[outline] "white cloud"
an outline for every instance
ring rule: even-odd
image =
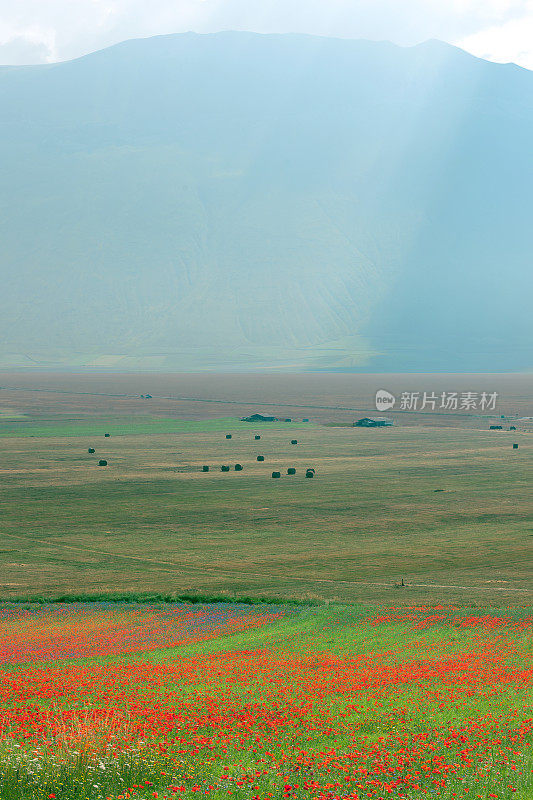
[[[4,44],[0,43],[0,64],[19,65],[41,63],[53,60],[53,52],[43,39],[31,40],[26,32],[25,35],[9,37]]]
[[[4,63],[34,63],[72,58],[129,38],[191,30],[206,32],[231,29],[264,32],[300,32],[356,38],[387,39],[407,46],[431,38],[439,38],[496,60],[512,60],[530,67],[533,62],[533,0],[149,0],[55,0],[0,0],[0,60]]]
[[[458,42],[459,46],[483,58],[504,63],[513,62],[533,70],[533,2],[530,2],[524,13],[498,25],[494,25],[463,38]]]

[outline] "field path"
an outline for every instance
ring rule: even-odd
[[[238,570],[230,571],[211,566],[199,567],[181,564],[173,561],[148,558],[144,556],[139,556],[113,553],[108,551],[76,545],[70,545],[53,542],[35,537],[6,533],[2,533],[2,536],[26,541],[30,541],[65,550],[71,550],[105,556],[117,560],[124,560],[154,564],[165,568],[171,566],[185,572],[193,572],[208,573],[235,578],[241,575],[263,578],[285,579],[287,574],[281,574]],[[447,584],[419,583],[408,582],[404,586],[411,587],[449,589],[456,589],[474,591],[529,592],[529,589],[521,587],[493,586],[470,586]],[[392,582],[351,581],[328,578],[307,578],[303,576],[290,575],[290,580],[309,584],[319,583],[324,584],[355,586],[370,586],[391,587]],[[169,573],[174,574],[175,569],[163,569]]]

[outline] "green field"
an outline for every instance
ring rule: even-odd
[[[126,436],[187,433],[205,433],[229,430],[250,431],[250,424],[233,417],[207,420],[182,420],[133,416],[129,418],[120,417],[114,418],[105,417],[86,420],[68,420],[49,424],[31,420],[25,420],[22,414],[19,422],[2,422],[0,426],[0,438],[7,438],[99,438],[106,432],[113,436]],[[285,430],[288,424],[284,422],[273,422],[268,424],[270,430]],[[309,427],[309,423],[291,422],[291,428]]]
[[[531,458],[533,443],[528,434],[422,427],[370,430],[287,424],[255,426],[228,419],[201,422],[97,417],[86,422],[4,422],[0,468],[1,594],[5,598],[83,593],[146,592],[377,602],[381,603],[460,602],[500,605],[528,603],[533,597],[530,568],[532,549]],[[243,463],[243,472],[220,473],[220,464]],[[317,469],[313,481],[303,477],[307,466]],[[271,479],[273,469],[283,472],[280,481]],[[96,465],[101,457],[110,463],[105,469]],[[293,478],[285,473],[291,465],[298,470]],[[208,474],[200,472],[203,463],[212,466]],[[266,456],[263,464],[255,460],[257,453]]]

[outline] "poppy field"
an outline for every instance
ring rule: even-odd
[[[137,800],[205,797],[238,800],[384,798],[533,798],[531,742],[533,724],[531,702],[532,610],[527,608],[481,609],[442,607],[369,608],[335,605],[318,608],[215,605],[116,605],[97,603],[34,607],[3,606],[0,618],[1,711],[0,716],[0,798],[7,800]]]

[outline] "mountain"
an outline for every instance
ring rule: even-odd
[[[41,66],[0,68],[0,241],[0,367],[190,370],[203,369],[346,369],[384,371],[518,371],[532,367],[533,315],[531,311],[533,240],[533,73],[515,66],[489,63],[437,41],[405,49],[383,42],[229,32],[211,35],[181,34],[129,41],[70,62]]]

